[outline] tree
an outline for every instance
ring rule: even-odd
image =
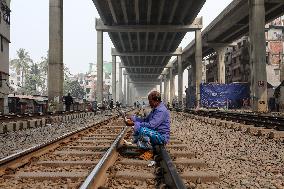
[[[30,57],[28,52],[26,52],[26,50],[22,48],[20,48],[17,52],[17,58],[10,61],[10,64],[13,69],[18,73],[18,72],[22,72],[21,76],[21,80],[22,86],[23,88],[24,83],[24,79],[29,68],[31,63],[33,63],[33,61]]]
[[[38,64],[33,63],[31,66],[29,71],[26,76],[25,85],[25,93],[29,95],[39,95],[40,93],[38,87],[41,86],[42,86],[43,80],[41,79],[40,72]]]
[[[77,97],[75,98],[83,99],[86,93],[85,94],[84,88],[80,86],[79,82],[76,80],[72,81],[69,79],[68,79],[64,81],[64,94],[70,93],[72,97]]]
[[[48,57],[48,53],[47,51],[47,56],[45,57],[41,57],[41,62],[40,60],[38,67],[39,65],[40,74],[41,82],[39,86],[40,88],[41,86],[41,95],[47,95],[47,83],[48,67],[48,61],[49,63]]]

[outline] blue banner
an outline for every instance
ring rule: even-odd
[[[211,83],[209,84],[201,84],[200,88],[201,104],[202,107],[206,107],[211,108],[218,107],[239,108],[241,108],[244,100],[248,100],[250,96],[249,91],[249,87],[247,83],[242,83],[222,84]]]

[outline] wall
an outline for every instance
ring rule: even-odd
[[[0,25],[0,112],[5,114],[8,113],[8,94],[10,93],[9,82],[9,53],[10,33],[10,0],[2,0],[0,5],[1,6],[0,17],[1,20]]]

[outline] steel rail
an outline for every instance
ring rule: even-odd
[[[104,167],[105,167],[109,160],[111,156],[116,150],[117,146],[122,138],[126,133],[128,129],[127,125],[121,132],[115,140],[111,146],[108,150],[100,160],[93,170],[91,172],[89,175],[80,187],[79,189],[84,189],[93,188],[94,182],[96,178],[101,172]]]
[[[74,131],[72,131],[61,136],[51,140],[38,145],[36,145],[32,147],[26,149],[22,151],[8,156],[4,158],[0,159],[0,167],[6,164],[15,160],[20,157],[22,157],[29,154],[37,151],[48,146],[73,135],[88,129],[95,126],[97,124],[103,123],[103,122],[111,119],[115,117],[115,116],[110,117],[112,118],[105,119],[102,121],[95,124],[91,125],[78,129]],[[126,109],[125,112],[127,112],[131,111],[131,109]]]
[[[284,118],[279,116],[265,115],[250,113],[229,112],[215,111],[206,111],[198,110],[200,111],[185,110],[186,113],[188,113],[196,115],[206,116],[223,119],[226,119],[239,122],[242,121],[246,123],[252,124],[256,126],[256,127],[260,126],[264,126],[264,127],[282,131],[284,130]]]
[[[65,134],[61,136],[46,142],[32,147],[24,150],[15,154],[13,154],[4,158],[3,157],[0,161],[0,166],[1,166],[8,163],[13,161],[20,157],[22,157],[31,153],[36,152],[36,151],[48,146],[66,138],[83,131],[95,126],[96,124],[93,124],[79,129]],[[103,123],[103,122],[115,117],[114,115],[113,117],[104,120],[98,123],[97,124]]]
[[[186,187],[182,179],[176,169],[164,145],[159,145],[161,146],[156,146],[157,153],[161,156],[160,166],[164,169],[163,170],[164,181],[168,188],[175,189],[186,189]]]

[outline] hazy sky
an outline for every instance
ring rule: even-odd
[[[94,5],[92,0],[64,0],[64,62],[69,69],[70,67],[71,73],[86,72],[88,69],[88,63],[96,62],[96,41],[95,18],[99,16]],[[11,34],[10,59],[16,58],[16,52],[19,48],[23,48],[27,50],[34,61],[40,61],[41,56],[46,56],[48,48],[48,35],[49,19],[48,14],[49,4],[49,0],[11,0]],[[207,0],[199,15],[199,16],[203,16],[204,29],[232,0]],[[111,61],[111,55],[110,50],[113,46],[106,32],[104,34],[104,60]],[[193,39],[194,33],[188,33],[185,37],[180,46],[184,47]]]

